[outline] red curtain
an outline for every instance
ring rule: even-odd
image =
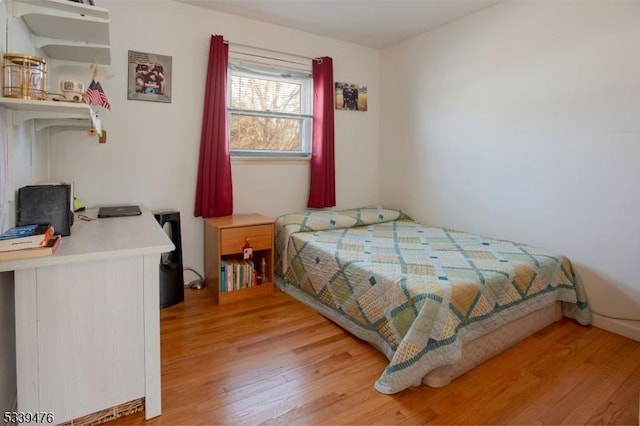
[[[211,37],[201,138],[194,216],[211,217],[230,215],[233,211],[233,204],[231,170],[230,158],[227,137],[226,100],[228,54],[228,46],[221,35],[215,35]]]
[[[308,204],[309,208],[335,207],[335,170],[334,147],[334,90],[332,58],[328,57],[313,59],[312,71],[314,88],[313,123],[310,188]]]

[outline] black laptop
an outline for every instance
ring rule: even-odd
[[[117,217],[134,216],[141,215],[141,211],[138,205],[123,205],[121,206],[110,206],[100,207],[98,213],[98,218],[108,218]]]

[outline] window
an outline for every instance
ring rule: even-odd
[[[312,80],[311,73],[248,63],[231,61],[229,65],[228,92],[229,141],[231,156],[309,156],[311,148],[312,108]]]

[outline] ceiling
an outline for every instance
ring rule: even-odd
[[[444,24],[495,4],[502,0],[176,0],[186,3],[244,17],[321,35],[374,48],[385,48]]]

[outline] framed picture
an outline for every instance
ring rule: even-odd
[[[150,101],[171,103],[171,88],[172,58],[168,56],[128,50],[128,99],[133,100]]]
[[[342,110],[367,111],[367,86],[354,83],[335,82],[335,108]]]

